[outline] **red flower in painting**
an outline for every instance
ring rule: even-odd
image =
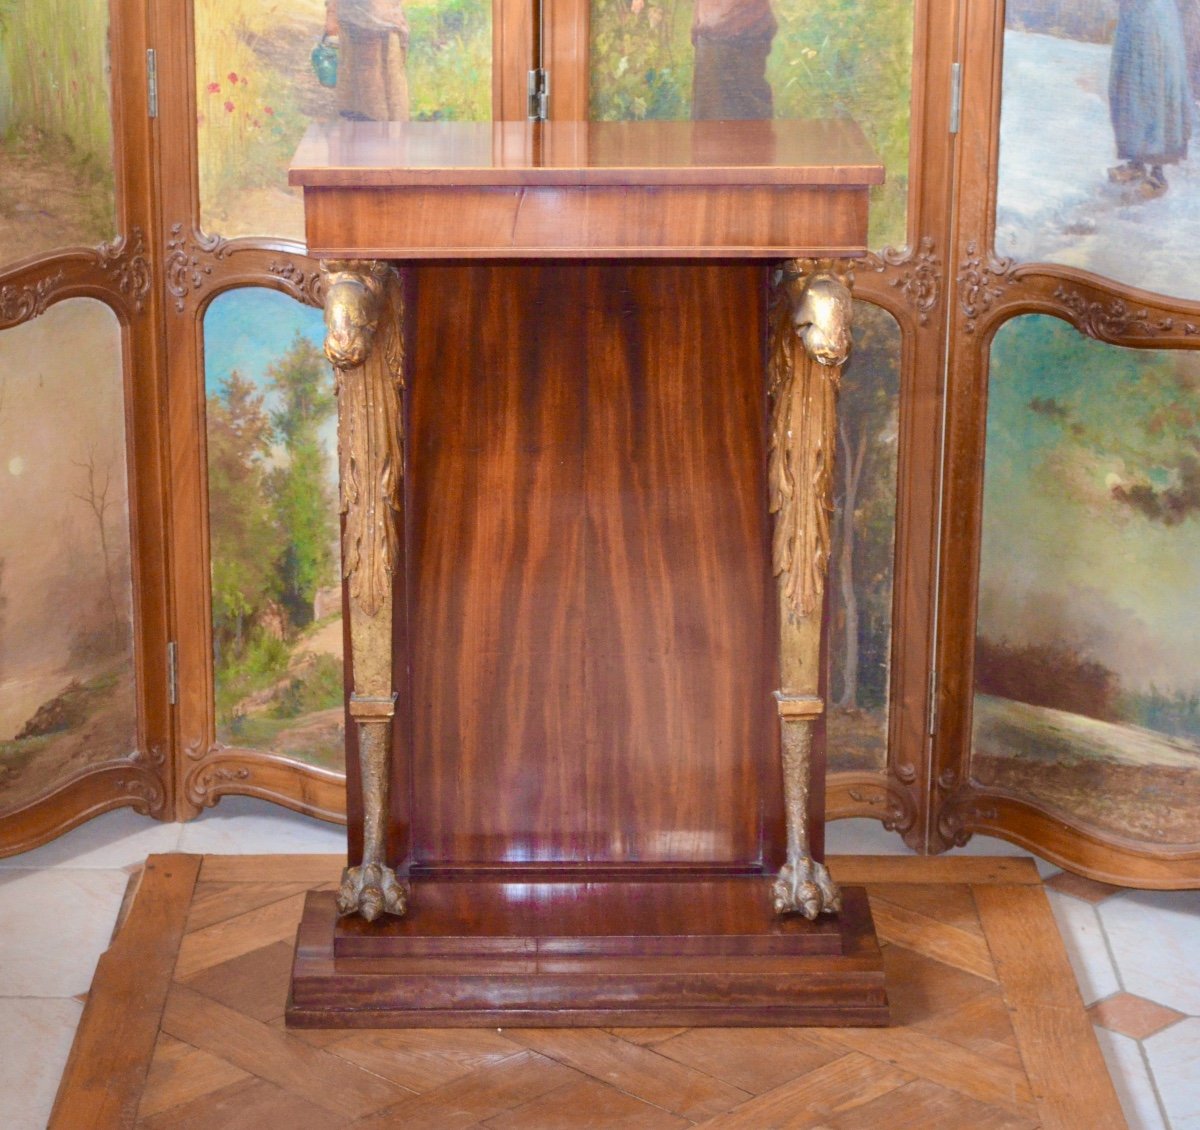
[[[207,86],[207,92],[210,94],[218,93],[220,90],[220,84],[217,82],[210,82]]]
[[[235,109],[235,105],[232,101],[228,100],[224,104],[224,108],[226,111],[232,113]]]
[[[264,106],[264,113],[268,116],[274,116],[275,112],[273,108],[269,106]]]
[[[230,83],[237,84],[239,80],[239,75],[235,72],[230,72],[227,77]]]

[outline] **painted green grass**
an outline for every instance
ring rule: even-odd
[[[107,0],[39,0],[35,3],[0,0],[0,160],[4,151],[40,151],[47,161],[63,167],[72,178],[88,185],[93,201],[98,237],[112,232],[115,202],[108,46],[109,30]]]

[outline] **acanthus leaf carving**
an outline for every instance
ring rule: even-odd
[[[128,235],[100,245],[97,249],[98,260],[120,292],[130,299],[136,312],[143,313],[152,285],[151,267],[145,253],[145,238],[141,227],[134,227]]]
[[[943,838],[956,846],[960,847],[966,844],[975,833],[980,830],[980,826],[995,825],[999,818],[997,806],[985,799],[968,795],[956,800],[951,800],[943,809],[938,818],[938,830]]]
[[[185,225],[181,222],[172,225],[165,264],[166,286],[169,293],[175,298],[174,307],[177,313],[184,313],[188,294],[201,289],[213,270],[213,262],[226,258],[230,251],[229,241],[221,236],[185,231]]]
[[[61,270],[40,280],[36,283],[22,286],[12,285],[0,287],[0,325],[15,325],[42,315],[46,310],[56,290],[65,280],[65,273]]]
[[[167,755],[163,746],[156,743],[143,750],[139,750],[133,754],[131,759],[135,762],[148,765],[156,769],[162,768],[166,763]]]
[[[114,783],[116,788],[121,795],[133,798],[132,808],[141,815],[158,815],[165,805],[165,793],[157,777],[139,773],[137,776],[117,778]]]
[[[993,305],[1003,297],[1005,288],[1013,283],[1017,264],[1015,259],[998,257],[992,254],[983,255],[979,253],[976,241],[972,240],[966,246],[966,258],[960,267],[956,280],[958,286],[960,306],[966,317],[964,328],[967,333],[973,333],[979,318],[989,311]]]
[[[324,306],[324,274],[320,269],[307,270],[292,260],[274,260],[268,266],[269,273],[285,282],[293,296],[308,305],[320,308]]]
[[[915,824],[916,814],[910,803],[906,804],[892,791],[882,786],[856,786],[849,789],[847,795],[858,804],[874,808],[882,808],[881,822],[886,830],[898,832],[902,834],[910,830]]]
[[[1061,302],[1073,315],[1077,328],[1086,335],[1101,340],[1135,336],[1154,337],[1175,334],[1190,336],[1200,334],[1200,325],[1189,322],[1179,322],[1171,316],[1152,317],[1148,309],[1131,307],[1124,299],[1113,298],[1106,302],[1092,300],[1079,291],[1072,291],[1061,285],[1054,290],[1054,298]]]
[[[886,284],[900,291],[909,305],[917,311],[919,325],[926,326],[940,299],[943,273],[942,262],[936,254],[934,240],[929,236],[922,236],[915,248],[886,248],[879,252],[869,252],[859,263],[860,268],[889,276]]]
[[[253,773],[248,766],[218,765],[205,766],[188,779],[186,789],[188,797],[193,803],[208,806],[215,804],[219,796],[216,791],[218,786],[249,782]]]
[[[958,768],[952,765],[943,769],[937,779],[938,786],[942,789],[947,791],[952,789],[958,784],[960,777]]]

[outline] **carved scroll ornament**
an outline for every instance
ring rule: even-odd
[[[934,240],[929,236],[922,236],[915,248],[886,248],[879,252],[870,252],[858,262],[860,268],[885,275],[887,285],[901,293],[911,307],[917,311],[920,326],[927,326],[940,300],[943,273],[941,260],[935,251]]]

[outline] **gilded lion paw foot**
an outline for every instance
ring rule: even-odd
[[[841,909],[841,894],[825,866],[807,857],[803,857],[797,861],[784,864],[772,888],[775,913],[780,914],[800,913],[810,920],[814,920],[822,913],[838,913]]]
[[[357,914],[371,923],[383,913],[404,917],[407,909],[407,889],[397,881],[394,870],[377,863],[348,868],[344,871],[337,902],[338,913],[343,916]]]

